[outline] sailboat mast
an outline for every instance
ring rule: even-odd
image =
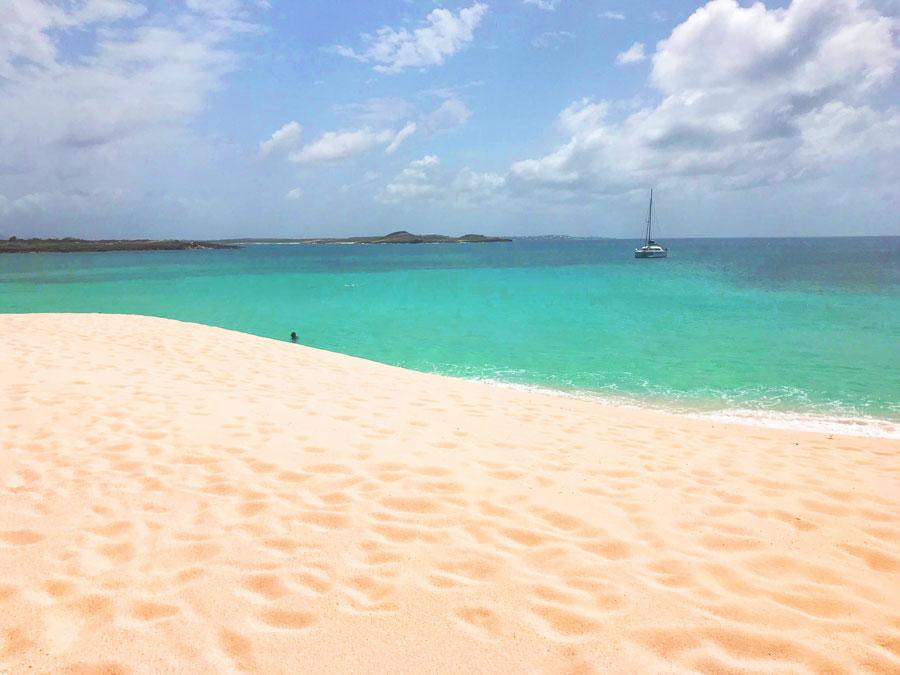
[[[653,197],[653,191],[651,187],[650,196],[650,203],[647,222],[646,245],[649,246],[651,238],[652,215]]]

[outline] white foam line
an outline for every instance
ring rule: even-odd
[[[505,382],[488,378],[463,378],[496,386],[566,398],[596,402],[607,405],[679,415],[695,419],[720,421],[751,426],[837,434],[864,437],[900,438],[900,424],[871,417],[832,417],[820,416],[810,413],[794,413],[774,411],[762,411],[745,409],[721,410],[705,412],[668,408],[663,405],[641,404],[630,398],[617,398],[586,391],[568,391],[539,386]]]

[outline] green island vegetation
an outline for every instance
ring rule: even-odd
[[[478,234],[468,234],[458,237],[433,234],[417,235],[402,230],[382,236],[375,236],[340,238],[310,238],[304,239],[250,238],[227,239],[210,241],[185,240],[89,240],[69,237],[56,239],[10,237],[6,240],[0,240],[0,253],[73,252],[142,251],[153,250],[186,250],[237,249],[242,244],[268,244],[291,243],[314,244],[406,244],[433,243],[492,243],[513,241],[508,238],[486,236]]]
[[[31,238],[23,239],[13,236],[4,241],[0,239],[0,253],[72,252],[144,251],[149,250],[187,250],[210,249],[232,249],[240,247],[230,244],[217,242],[186,240],[88,240],[69,237],[60,239]]]
[[[477,234],[467,234],[460,237],[453,237],[435,234],[418,235],[405,231],[398,231],[382,236],[368,236],[341,238],[316,238],[294,239],[260,238],[230,239],[216,241],[231,244],[251,243],[260,244],[292,243],[313,244],[409,244],[432,243],[486,243],[511,242],[510,238],[493,237]]]

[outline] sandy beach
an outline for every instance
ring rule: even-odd
[[[201,325],[138,316],[37,314],[0,316],[0,673],[688,673],[900,673],[900,441],[758,428],[623,409],[407,371],[346,356]]]

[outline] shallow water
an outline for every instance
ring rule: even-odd
[[[0,312],[89,312],[136,313],[193,321],[284,340],[294,329],[304,344],[425,371],[658,408],[823,429],[896,435],[900,425],[900,238],[670,240],[668,260],[635,260],[630,252],[637,242],[613,240],[515,241],[509,244],[389,246],[255,245],[232,251],[125,252],[80,254],[20,254],[0,256]]]

